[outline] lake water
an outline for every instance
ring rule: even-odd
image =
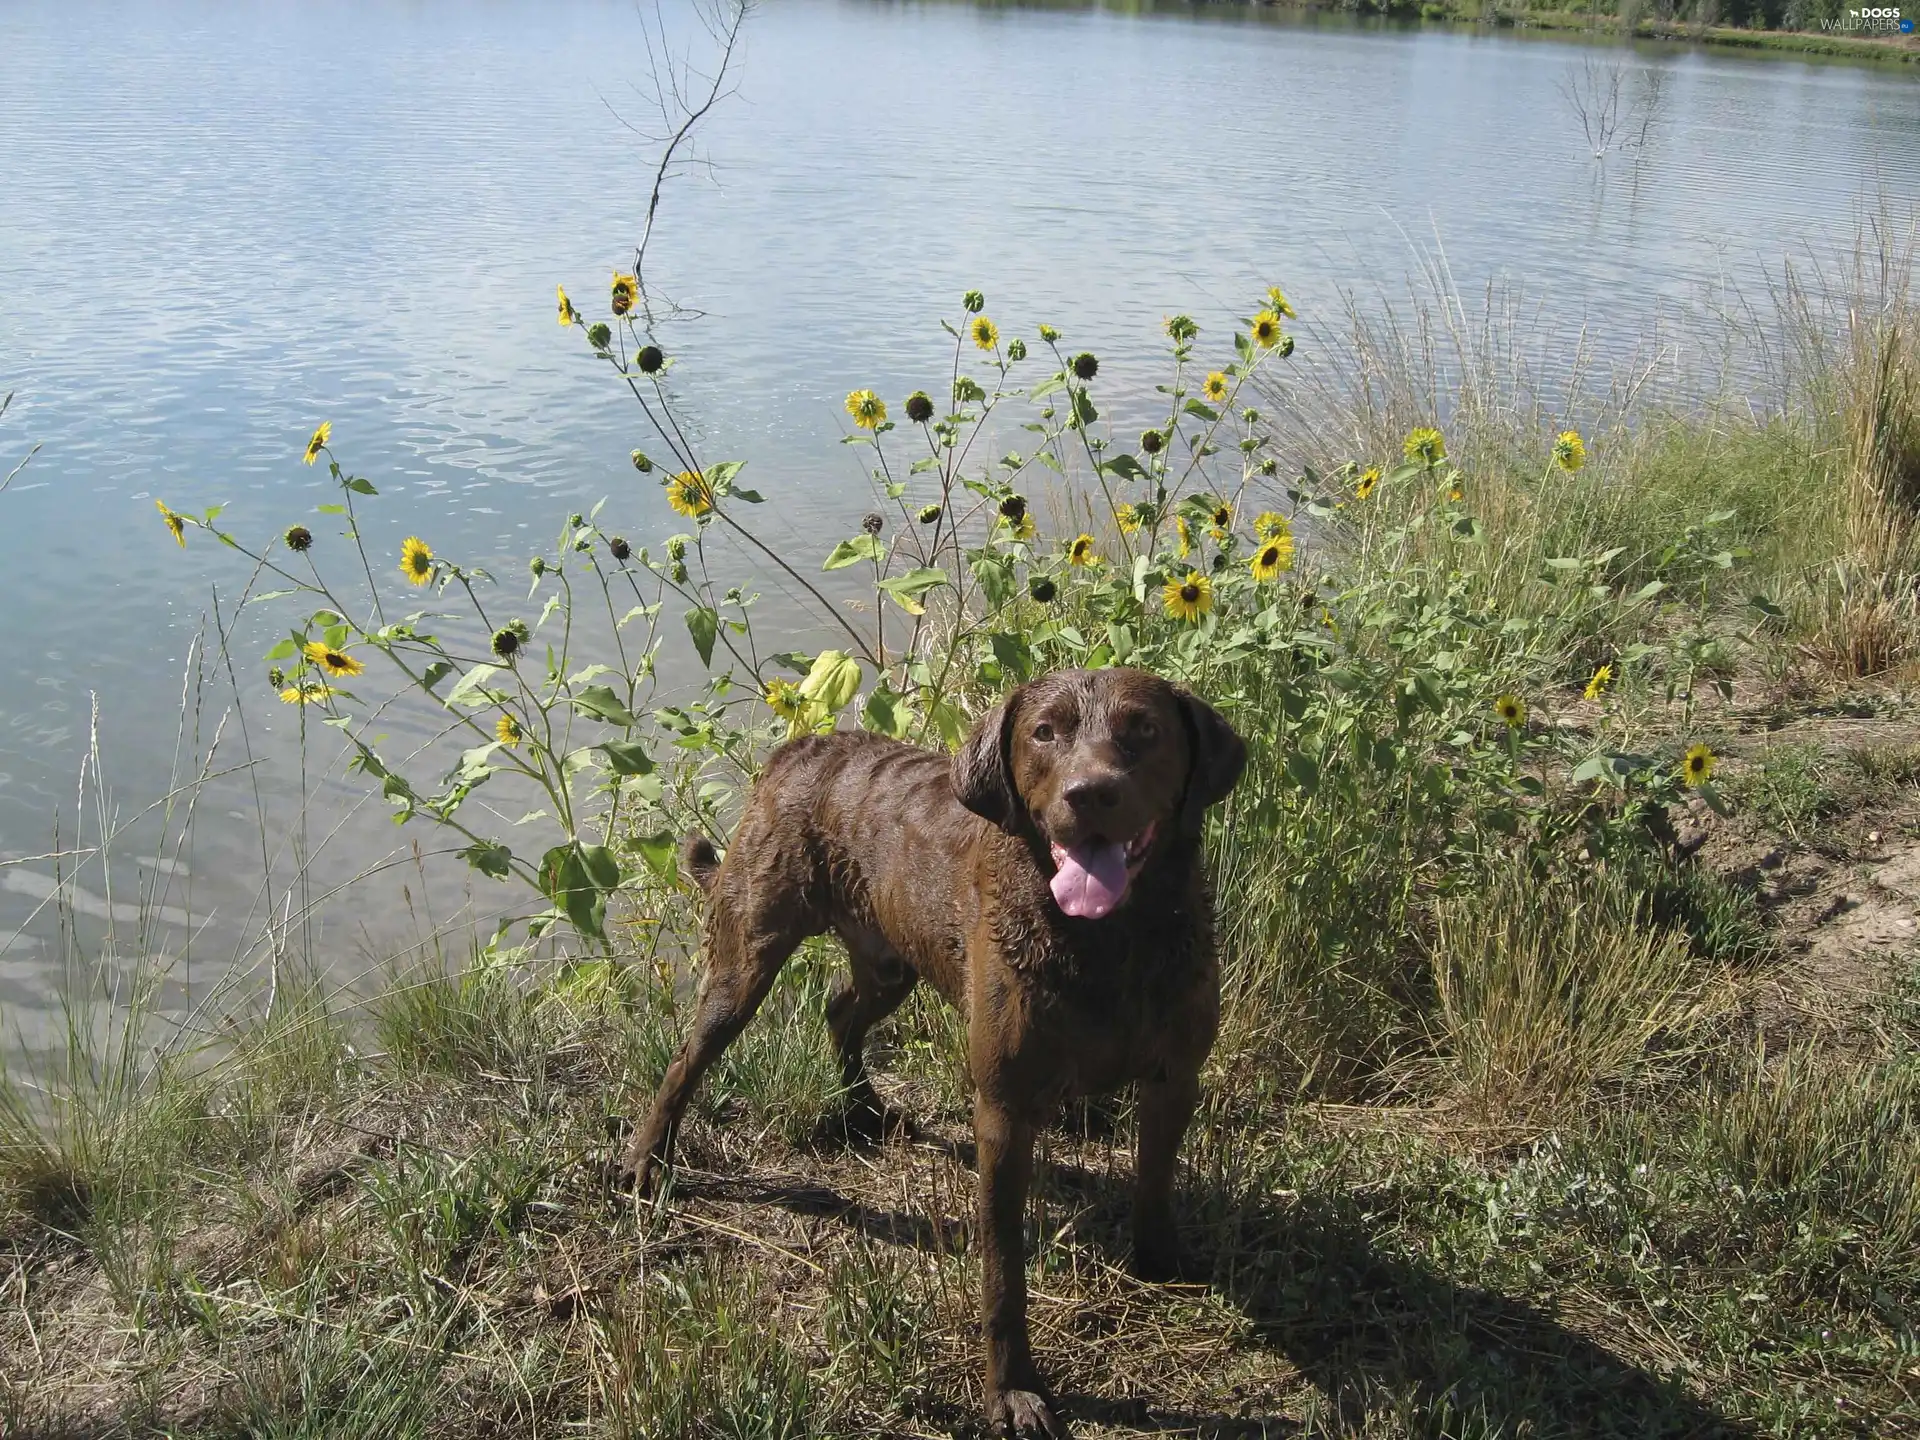
[[[623,3],[130,0],[114,6],[11,0],[0,11],[0,393],[19,392],[0,428],[0,476],[36,441],[43,448],[0,501],[0,623],[0,1048],[44,1023],[64,950],[49,862],[11,863],[72,842],[94,699],[112,816],[135,818],[167,789],[185,657],[217,583],[229,595],[245,578],[233,555],[168,541],[152,504],[227,505],[226,523],[265,538],[332,497],[298,451],[322,418],[343,460],[381,486],[364,528],[377,554],[418,532],[444,552],[514,569],[566,516],[603,495],[629,535],[663,534],[667,508],[625,458],[649,437],[577,337],[552,323],[556,282],[595,312],[642,228],[652,152],[621,120],[644,124],[647,60],[634,7]],[[1181,309],[1216,327],[1277,280],[1308,317],[1332,310],[1343,287],[1391,286],[1437,237],[1463,290],[1499,276],[1522,284],[1560,320],[1633,336],[1654,313],[1682,314],[1800,254],[1847,243],[1866,210],[1920,197],[1920,88],[1908,71],[1498,34],[1359,26],[1228,6],[1148,10],[770,0],[750,20],[738,89],[699,135],[712,166],[670,189],[649,267],[656,284],[704,317],[669,331],[681,395],[721,450],[745,461],[803,550],[848,530],[869,502],[861,466],[835,442],[847,389],[937,390],[948,344],[936,321],[977,285],[1008,336],[1048,320],[1102,355],[1110,394],[1145,386],[1162,316]],[[236,647],[251,711],[222,752],[268,762],[203,794],[190,850],[145,892],[151,868],[83,876],[75,908],[82,931],[113,914],[156,947],[215,974],[261,915],[253,784],[269,802],[274,851],[286,840],[291,719],[263,689],[260,627],[242,626]],[[1645,150],[1595,163],[1558,88],[1588,55],[1624,65],[1629,97],[1657,71],[1666,99]],[[388,869],[329,908],[323,947],[347,974],[458,904]],[[338,778],[317,783],[315,884],[364,869],[409,839]],[[197,716],[204,740],[229,702],[223,674]]]

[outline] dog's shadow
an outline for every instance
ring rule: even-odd
[[[1665,1379],[1568,1327],[1541,1307],[1451,1278],[1423,1262],[1377,1245],[1358,1203],[1339,1195],[1304,1195],[1294,1200],[1229,1195],[1186,1186],[1176,1203],[1185,1214],[1214,1217],[1206,1226],[1183,1228],[1186,1278],[1223,1296],[1251,1322],[1253,1343],[1279,1353],[1325,1397],[1324,1428],[1354,1434],[1384,1413],[1395,1416],[1389,1427],[1427,1436],[1502,1435],[1689,1440],[1754,1434]],[[753,1198],[811,1215],[831,1216],[875,1240],[927,1249],[950,1247],[960,1232],[957,1220],[937,1222],[857,1204],[826,1185],[755,1185]],[[1062,1394],[1069,1416],[1145,1431],[1211,1437],[1277,1437],[1301,1432],[1301,1422],[1278,1417],[1174,1412],[1087,1395]],[[1083,1209],[1079,1234],[1121,1264],[1125,1259],[1128,1179],[1054,1161],[1042,1181],[1054,1199]],[[957,1162],[971,1163],[970,1145],[943,1145]]]

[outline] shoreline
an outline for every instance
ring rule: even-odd
[[[1591,34],[1614,40],[1652,40],[1895,65],[1920,64],[1920,35],[1870,38],[1811,31],[1767,30],[1641,18],[1626,24],[1616,15],[1556,9],[1489,9],[1430,0],[1405,12],[1360,16],[1333,4],[1281,3],[1271,7],[1307,14],[1345,15],[1350,18],[1388,19],[1487,30],[1542,30]]]

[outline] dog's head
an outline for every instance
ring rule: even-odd
[[[1054,868],[1050,884],[1056,903],[1070,916],[1097,920],[1121,906],[1135,877],[1173,844],[1199,836],[1205,808],[1228,795],[1247,760],[1245,744],[1213,708],[1158,676],[1132,669],[1058,671],[1018,687],[981,721],[953,759],[953,788],[963,806],[1007,831],[1039,841]]]

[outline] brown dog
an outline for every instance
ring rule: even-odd
[[[1115,669],[1055,673],[1015,689],[950,758],[869,734],[843,733],[793,740],[771,755],[723,862],[699,835],[686,845],[687,868],[711,895],[705,930],[706,966],[695,1022],[627,1156],[636,1188],[648,1191],[697,1080],[747,1024],[801,940],[831,930],[846,944],[852,976],[828,1000],[827,1019],[842,1067],[854,1129],[877,1130],[883,1111],[863,1068],[863,1037],[924,978],[966,1016],[975,1105],[988,1419],[1005,1433],[1064,1436],[1029,1351],[1022,1228],[1034,1132],[1068,1099],[1139,1083],[1137,1172],[1133,1224],[1135,1269],[1146,1278],[1170,1278],[1178,1258],[1169,1200],[1177,1149],[1198,1098],[1198,1073],[1217,1033],[1218,985],[1210,897],[1199,863],[1203,811],[1229,793],[1246,763],[1244,743],[1211,707],[1149,673]]]

